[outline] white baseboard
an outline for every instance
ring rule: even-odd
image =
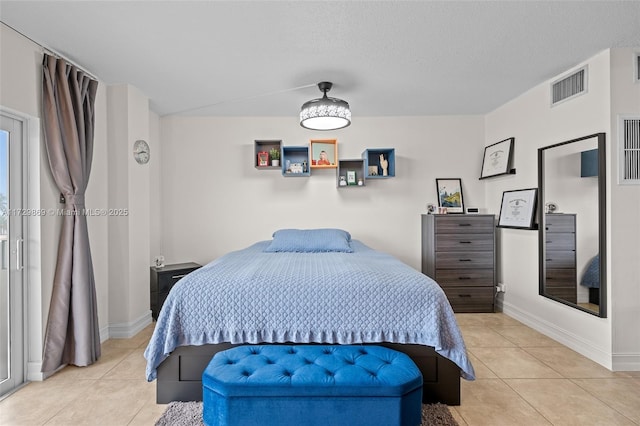
[[[130,338],[134,336],[150,324],[152,323],[151,311],[149,309],[146,313],[135,320],[127,323],[111,324],[108,328],[108,334],[107,338]],[[101,340],[102,338],[102,331],[101,333]]]
[[[501,304],[504,313],[564,345],[608,369],[613,370],[612,361],[614,355],[606,352],[580,337],[559,327],[553,323],[545,320],[541,318],[503,301]]]
[[[42,360],[37,362],[27,362],[27,370],[26,381],[42,381],[46,378],[43,372],[41,372],[42,364]]]
[[[640,353],[628,353],[626,354],[613,354],[613,371],[640,371]]]
[[[103,343],[107,340],[109,339],[109,327],[108,325],[99,329],[100,342]]]

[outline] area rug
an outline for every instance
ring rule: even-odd
[[[156,426],[203,426],[202,415],[202,402],[170,402],[164,413],[156,423]],[[457,426],[458,424],[448,409],[447,405],[441,404],[422,404],[422,426]]]

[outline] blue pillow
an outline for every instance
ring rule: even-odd
[[[272,241],[268,247],[263,251],[267,252],[301,252],[305,253],[328,252],[339,252],[352,253],[353,251],[350,245],[351,236],[348,232],[338,229],[324,228],[326,229],[311,229],[307,230],[289,229],[282,229],[274,232]]]

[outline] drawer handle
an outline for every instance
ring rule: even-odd
[[[473,226],[469,223],[459,223],[461,224],[457,224],[462,227],[464,226],[465,227]]]
[[[459,259],[460,262],[470,262],[473,260],[471,259]]]
[[[463,244],[470,244],[473,242],[469,241],[461,241],[458,243]]]
[[[549,262],[553,260],[554,259],[545,259],[545,261]]]
[[[462,280],[470,280],[471,278],[472,277],[465,276],[461,276],[457,279]]]
[[[468,297],[472,297],[471,296],[470,294],[459,294],[458,297],[466,297],[464,298]]]
[[[551,240],[547,240],[546,243],[548,244],[553,242]]]
[[[172,276],[172,279],[179,279],[184,277],[188,274],[182,274],[180,275],[176,275]]]

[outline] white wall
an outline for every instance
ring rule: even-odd
[[[149,183],[150,189],[149,200],[150,218],[149,216],[150,237],[149,264],[152,265],[155,257],[163,252],[162,241],[161,206],[162,195],[163,191],[162,186],[162,173],[161,164],[162,160],[160,142],[160,117],[156,114],[150,111],[149,118],[149,143],[151,154],[151,158],[149,162]]]
[[[609,229],[608,233],[611,243],[611,248],[608,259],[611,279],[609,290],[612,312],[613,358],[614,370],[640,370],[640,284],[640,220],[640,185],[619,185],[617,153],[618,149],[618,115],[629,115],[640,116],[640,83],[633,80],[635,54],[640,53],[640,45],[634,49],[612,49],[611,54],[611,139],[611,164],[608,188],[611,200],[609,212]]]
[[[109,253],[109,266],[111,273],[109,288],[109,336],[114,337],[131,337],[152,321],[149,306],[150,224],[150,164],[139,165],[134,159],[132,147],[136,140],[149,140],[149,114],[148,98],[133,86],[126,85],[109,86],[108,93],[108,104],[109,176],[108,199],[110,208],[117,211],[126,210],[128,214],[110,216],[108,241]]]
[[[464,200],[467,206],[484,207],[484,185],[479,181],[483,144],[484,125],[482,116],[454,117],[413,117],[355,118],[351,127],[333,132],[311,132],[300,127],[296,118],[226,118],[169,116],[162,118],[162,244],[167,262],[208,262],[229,251],[245,247],[257,241],[270,239],[273,232],[280,228],[338,227],[350,231],[354,237],[377,249],[391,253],[415,268],[420,269],[420,214],[426,213],[426,202],[437,203],[435,178],[462,178]],[[308,145],[310,139],[337,138],[339,158],[359,158],[366,148],[396,148],[396,177],[384,180],[366,180],[366,187],[336,188],[335,169],[312,170],[311,177],[284,177],[277,170],[258,170],[254,168],[254,139],[280,139],[288,146]]]
[[[42,358],[42,345],[51,296],[61,219],[55,216],[45,216],[35,223],[30,223],[30,234],[28,243],[29,261],[36,262],[29,266],[27,296],[28,380],[41,380],[40,365]],[[41,118],[41,91],[43,51],[40,47],[3,24],[0,25],[0,105],[30,116]],[[107,206],[106,189],[107,176],[106,159],[106,91],[101,83],[96,98],[96,131],[94,139],[94,160],[86,195],[86,208],[103,208]],[[59,192],[54,183],[50,172],[42,135],[32,139],[41,145],[29,147],[36,157],[30,159],[29,184],[29,208],[49,209],[62,207],[58,202]],[[103,242],[108,229],[106,217],[88,217],[88,226],[93,258],[98,306],[99,326],[102,331],[108,326],[108,302],[106,296],[108,282],[107,247]]]
[[[610,131],[609,108],[610,100],[609,85],[610,71],[608,50],[588,60],[588,93],[551,108],[549,84],[554,78],[532,89],[486,116],[486,144],[515,136],[515,166],[517,174],[486,181],[486,203],[497,205],[504,190],[537,187],[537,148],[600,132],[606,132],[610,147]],[[559,340],[605,366],[611,367],[611,318],[602,319],[538,295],[538,232],[508,229],[500,229],[498,235],[501,255],[500,260],[499,280],[505,283],[507,288],[503,301],[503,309],[507,313]],[[577,68],[585,64],[577,64]],[[606,150],[609,158],[610,150]]]

